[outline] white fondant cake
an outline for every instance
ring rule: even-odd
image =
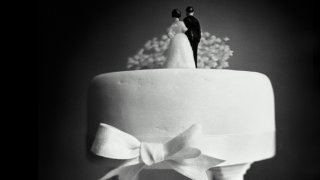
[[[195,123],[202,125],[204,138],[200,139],[201,149],[204,154],[226,160],[221,166],[225,165],[251,162],[272,157],[275,153],[275,133],[274,98],[271,83],[265,75],[254,72],[227,70],[181,69],[155,69],[151,70],[127,71],[103,74],[95,77],[92,82],[92,91],[96,100],[96,116],[104,123],[108,124],[134,136],[141,141],[156,142],[164,142],[180,133]]]

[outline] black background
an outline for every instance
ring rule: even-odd
[[[245,180],[256,179],[315,179],[320,177],[320,173],[318,137],[319,105],[319,59],[316,8],[315,3],[309,0],[301,1],[211,1],[172,1],[168,0],[158,1],[125,1],[121,0],[96,2],[90,1],[49,1],[38,1],[38,178],[47,180],[56,179],[96,179],[106,172],[105,161],[92,161],[87,155],[86,134],[87,129],[86,100],[87,92],[90,81],[95,75],[115,71],[123,71],[128,57],[133,55],[148,40],[163,34],[172,21],[170,14],[172,8],[180,8],[183,13],[186,6],[191,5],[196,9],[195,15],[200,21],[203,30],[211,33],[219,37],[229,36],[231,49],[235,52],[229,61],[231,65],[229,69],[261,72],[267,75],[271,81],[274,89],[276,105],[277,153],[275,157],[271,159],[254,163],[245,176]]]

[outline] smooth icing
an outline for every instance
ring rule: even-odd
[[[185,69],[155,69],[151,70],[127,71],[110,73],[99,75],[94,78],[90,89],[89,106],[95,106],[95,121],[108,124],[134,136],[141,141],[166,141],[183,131],[195,123],[202,124],[204,138],[198,140],[202,143],[202,152],[227,161],[223,165],[255,161],[272,157],[275,152],[275,133],[274,100],[273,90],[269,79],[263,74],[254,72],[227,70]]]

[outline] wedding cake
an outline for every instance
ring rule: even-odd
[[[92,80],[91,91],[91,98],[95,98],[96,115],[101,121],[92,150],[97,155],[109,158],[127,160],[124,166],[112,173],[106,178],[121,174],[120,171],[128,170],[128,166],[133,168],[125,173],[129,178],[133,171],[137,172],[146,166],[150,168],[173,169],[190,178],[201,175],[192,174],[189,167],[181,167],[186,164],[191,167],[193,162],[188,164],[184,159],[190,160],[202,156],[216,167],[220,167],[253,162],[273,157],[275,153],[275,125],[274,98],[272,86],[268,77],[260,73],[254,72],[230,70],[184,68],[182,69],[169,67],[165,69],[152,69],[115,72],[98,75]],[[192,139],[192,131],[198,131],[201,136],[197,136],[189,149],[178,143],[188,142],[188,138]],[[168,164],[156,165],[166,160]],[[177,150],[169,156],[168,154],[173,149]],[[179,159],[175,156],[180,153]],[[131,150],[127,153],[126,148]],[[130,161],[136,158],[135,162]]]

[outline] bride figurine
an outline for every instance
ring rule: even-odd
[[[174,20],[173,24],[169,27],[168,31],[168,35],[171,40],[167,54],[167,60],[164,65],[164,68],[193,68],[197,67],[195,65],[192,48],[189,40],[185,33],[188,30],[183,21],[180,21],[179,18],[181,17],[181,13],[179,9],[173,9],[172,12],[172,16]]]

